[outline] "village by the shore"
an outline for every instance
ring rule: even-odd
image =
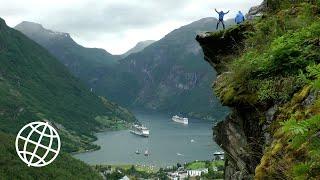
[[[156,179],[161,179],[162,176],[165,179],[175,180],[196,179],[203,177],[213,179],[220,179],[223,177],[224,163],[224,152],[214,152],[212,161],[196,161],[189,163],[182,164],[178,163],[173,166],[168,166],[164,168],[158,168],[154,166],[138,165],[96,165],[94,169],[98,170],[104,179],[114,179],[127,180],[134,179],[138,178],[143,180]]]

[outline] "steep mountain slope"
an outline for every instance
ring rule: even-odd
[[[86,87],[70,74],[65,66],[58,61],[45,49],[19,32],[10,28],[5,24],[4,20],[0,19],[0,121],[0,131],[8,133],[16,133],[22,126],[31,121],[37,121],[46,119],[55,124],[58,129],[63,141],[63,149],[67,151],[76,151],[85,148],[90,148],[95,147],[89,143],[94,139],[91,133],[106,128],[110,128],[110,122],[135,121],[135,118],[128,112],[115,104],[108,101],[104,98],[100,98],[88,91]]]
[[[77,77],[83,79],[92,80],[87,78],[91,76],[93,69],[98,72],[101,67],[106,68],[113,65],[117,63],[117,59],[121,56],[114,56],[102,49],[92,48],[86,48],[78,44],[72,39],[68,33],[55,32],[44,28],[42,25],[36,23],[24,21],[16,26],[15,28],[26,35],[31,39],[35,41],[47,49],[59,60]]]
[[[193,38],[197,32],[213,30],[216,22],[216,18],[205,18],[175,30],[167,35],[162,39],[149,46],[140,52],[129,56],[121,61],[122,70],[132,73],[139,83],[139,88],[131,99],[134,106],[175,113],[180,113],[196,116],[204,117],[209,115],[220,118],[223,110],[215,98],[209,99],[211,91],[207,88],[211,86],[210,79],[214,78],[215,74],[202,60],[203,55],[200,47]],[[210,111],[214,108],[215,112]]]
[[[225,179],[255,179],[259,180],[272,179],[320,179],[320,173],[320,115],[319,106],[320,98],[319,94],[320,84],[320,1],[282,1],[266,0],[258,9],[262,10],[263,15],[250,22],[232,28],[224,32],[214,33],[204,33],[196,36],[204,51],[206,59],[217,71],[219,75],[214,85],[214,89],[223,104],[231,108],[232,112],[225,120],[216,126],[214,136],[216,141],[226,151],[226,160]]]
[[[68,41],[73,42],[73,46],[76,46],[69,36],[67,41],[60,41],[58,37],[65,39],[63,35],[56,36],[51,38],[51,34],[57,34],[45,29],[44,31],[42,27],[32,27],[37,25],[25,22],[17,26],[16,28],[48,49],[51,53],[57,57],[72,71],[75,76],[80,78],[84,82],[97,94],[106,96],[111,100],[127,107],[150,109],[172,113],[181,113],[196,117],[201,117],[214,116],[219,119],[223,116],[226,109],[222,108],[220,104],[215,98],[209,99],[211,92],[208,87],[211,86],[210,80],[216,75],[202,60],[202,52],[200,47],[192,37],[198,32],[215,29],[216,18],[205,18],[175,30],[159,41],[153,43],[138,53],[134,53],[112,65],[101,65],[101,63],[95,64],[98,60],[92,61],[89,59],[79,59],[78,51],[71,54],[67,47]],[[77,68],[72,67],[64,58],[71,59],[77,64]],[[88,56],[91,52],[85,52]],[[226,23],[231,24],[232,20]],[[78,62],[78,61],[86,61],[83,63]],[[214,108],[215,112],[210,111]]]
[[[136,44],[137,45],[122,55],[120,56],[123,58],[124,58],[130,55],[131,54],[136,53],[141,51],[153,43],[157,41],[151,40],[145,40],[147,41],[142,41]]]

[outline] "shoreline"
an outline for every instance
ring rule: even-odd
[[[95,146],[97,146],[96,148],[88,149],[81,150],[74,152],[70,152],[69,154],[73,156],[79,154],[92,152],[97,151],[101,149],[101,146],[100,146],[96,144],[94,144],[98,139],[96,135],[96,134],[101,133],[110,132],[114,132],[127,130],[129,129],[129,125],[128,127],[119,129],[112,129],[106,128],[108,129],[100,130],[98,131],[93,133],[94,138],[95,137],[93,141],[92,141],[89,143]]]
[[[88,146],[88,149],[80,149],[81,151],[71,153],[75,158],[82,160],[86,163],[90,165],[99,165],[110,164],[118,166],[129,165],[127,164],[142,166],[146,166],[160,168],[164,168],[175,165],[178,163],[182,163],[191,162],[195,160],[207,160],[212,158],[208,155],[213,153],[216,148],[216,143],[211,143],[211,132],[209,126],[211,127],[214,124],[210,121],[195,119],[193,123],[188,127],[177,125],[171,122],[170,116],[168,114],[144,112],[138,111],[133,112],[141,123],[147,122],[151,119],[157,122],[159,119],[159,127],[167,127],[169,123],[173,125],[168,128],[169,133],[172,129],[173,134],[177,134],[176,130],[178,127],[178,132],[184,133],[189,132],[191,128],[198,133],[198,129],[193,127],[202,127],[209,133],[205,133],[210,137],[204,136],[209,141],[202,142],[192,135],[181,139],[182,146],[189,147],[197,146],[198,147],[197,143],[204,144],[206,147],[212,144],[213,151],[207,152],[209,148],[198,148],[207,155],[199,155],[198,154],[199,158],[190,158],[191,155],[187,157],[181,157],[181,155],[176,155],[181,153],[181,149],[177,147],[179,149],[173,149],[172,152],[170,150],[170,155],[174,159],[170,160],[161,160],[161,156],[150,157],[153,161],[146,160],[142,157],[137,157],[134,153],[137,149],[141,150],[146,149],[144,144],[148,141],[141,142],[138,140],[132,144],[128,150],[122,149],[121,153],[129,157],[133,156],[133,160],[129,160],[121,157],[115,148],[110,149],[115,152],[109,152],[104,148],[100,151],[100,147],[98,148]],[[125,137],[125,139],[136,139],[126,134],[130,125],[130,124],[125,125],[128,128],[114,129],[101,129],[94,134],[93,135],[99,139],[98,141],[91,142],[96,145],[101,145],[101,147],[106,147],[111,145],[104,146],[110,142],[117,143],[113,136],[108,136],[108,133],[115,134],[122,134],[116,137]],[[154,131],[155,134],[152,137],[159,141],[163,142],[162,137],[159,133],[159,129]],[[120,158],[120,162],[114,158],[113,158],[112,154],[117,154],[116,156]],[[181,154],[194,154],[194,153],[187,151]],[[124,144],[118,147],[124,147],[129,146],[125,144],[121,143],[119,144]],[[158,123],[153,123],[157,126],[153,127],[151,122],[151,126],[154,128],[158,127]],[[89,158],[93,155],[93,161]],[[100,135],[104,139],[100,140],[100,137]],[[195,140],[191,142],[192,139],[197,139]],[[97,157],[101,155],[101,158]],[[154,151],[159,151],[153,149]],[[166,159],[165,157],[162,158]]]

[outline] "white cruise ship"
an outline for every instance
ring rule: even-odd
[[[132,133],[136,135],[137,135],[145,137],[149,137],[149,133],[150,133],[148,128],[144,126],[142,126],[135,124],[137,125],[133,125],[130,131]]]
[[[185,124],[187,125],[188,123],[188,118],[186,118],[180,117],[176,115],[172,117],[172,120],[175,122]]]

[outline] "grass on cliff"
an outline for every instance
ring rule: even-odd
[[[320,117],[320,100],[319,96],[320,82],[320,1],[285,1],[280,1],[268,0],[269,10],[261,17],[250,23],[254,26],[254,30],[248,33],[248,37],[245,43],[245,47],[240,57],[237,58],[227,66],[229,72],[224,74],[220,78],[221,83],[217,83],[216,90],[221,99],[226,104],[242,101],[246,103],[263,105],[266,107],[277,105],[277,111],[275,115],[275,119],[268,130],[273,137],[270,147],[267,147],[259,165],[256,169],[255,179],[320,179]],[[265,118],[257,120],[265,124]]]
[[[254,32],[251,32],[245,44],[245,53],[238,59],[234,61],[228,66],[230,73],[225,79],[227,82],[222,84],[231,84],[228,96],[224,98],[228,98],[235,95],[232,89],[237,89],[239,85],[245,85],[245,93],[255,97],[251,98],[245,97],[244,102],[247,99],[263,102],[283,102],[288,101],[293,94],[306,84],[300,77],[301,73],[307,72],[307,67],[319,63],[320,59],[319,43],[320,31],[320,23],[319,16],[315,15],[319,12],[319,7],[305,3],[303,3],[292,8],[280,11],[275,14],[264,15],[254,23]]]

